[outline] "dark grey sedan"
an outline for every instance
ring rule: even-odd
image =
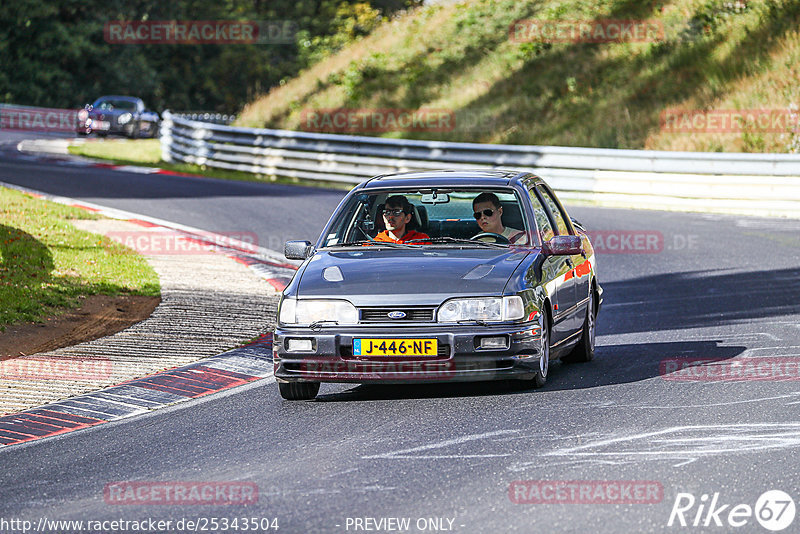
[[[430,171],[377,176],[355,187],[339,204],[314,246],[308,241],[287,241],[285,251],[287,258],[305,260],[282,295],[273,345],[275,375],[282,397],[291,400],[313,399],[322,382],[399,383],[522,379],[539,388],[546,382],[550,360],[589,361],[594,356],[595,323],[603,292],[595,276],[595,253],[584,229],[570,218],[548,185],[534,174],[511,171]]]
[[[157,136],[160,119],[157,113],[146,109],[144,102],[140,98],[124,96],[102,96],[93,103],[78,112],[78,133],[85,135],[96,133],[102,137],[112,133],[122,134],[133,139],[141,137],[151,138]]]

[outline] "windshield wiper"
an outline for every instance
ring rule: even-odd
[[[388,247],[401,248],[408,248],[405,243],[397,243],[391,242],[379,241],[372,239],[374,240],[365,240],[349,242],[335,244],[328,247],[360,246],[365,245],[384,246]]]
[[[477,240],[459,238],[455,238],[447,236],[442,236],[440,237],[428,238],[411,240],[405,243],[420,243],[424,244],[447,243],[468,244],[478,246],[486,246],[503,248],[507,248],[508,245],[503,243],[493,243]]]

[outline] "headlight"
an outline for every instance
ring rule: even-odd
[[[339,325],[358,324],[358,311],[351,303],[343,300],[303,299],[285,298],[281,301],[279,313],[279,322],[283,324],[293,324],[306,325],[321,321]]]
[[[123,125],[127,123],[131,120],[132,116],[131,113],[127,112],[119,116],[118,120],[118,124]]]
[[[521,296],[507,296],[505,297],[496,297],[453,299],[447,301],[439,307],[437,316],[438,322],[478,321],[495,322],[518,320],[524,318],[524,311]]]

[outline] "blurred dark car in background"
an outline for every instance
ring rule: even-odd
[[[140,98],[125,96],[102,96],[93,103],[86,105],[84,109],[78,112],[78,134],[85,135],[96,133],[101,136],[105,136],[111,133],[124,135],[132,139],[139,138],[152,138],[157,136],[160,118],[157,113],[147,109]]]

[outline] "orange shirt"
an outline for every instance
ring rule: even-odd
[[[408,230],[400,239],[393,239],[390,235],[389,237],[388,231],[382,231],[375,237],[375,241],[399,243],[405,243],[412,240],[421,239],[429,239],[428,235],[423,233],[412,230]],[[414,244],[424,244],[426,243],[420,242]]]

